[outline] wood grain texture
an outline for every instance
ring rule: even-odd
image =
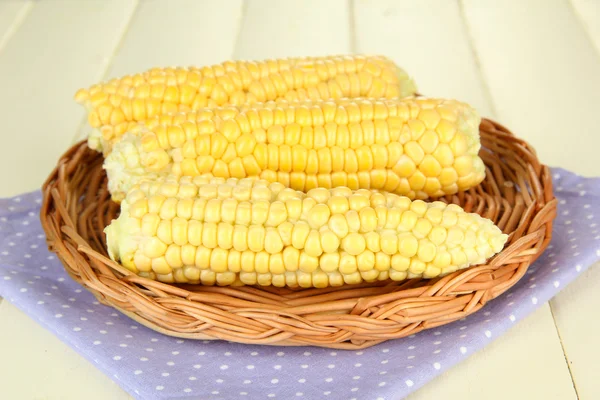
[[[597,116],[600,99],[600,59],[567,1],[553,1],[533,0],[524,2],[516,0],[499,2],[491,0],[474,1],[464,0],[464,7],[466,20],[474,42],[484,76],[490,89],[498,118],[518,135],[527,140],[535,147],[542,162],[554,166],[560,166],[585,175],[599,175],[600,168],[596,162],[582,163],[581,160],[594,160],[597,154],[597,147],[572,144],[567,138],[576,136],[579,143],[591,143],[597,135]]]
[[[343,54],[351,52],[350,29],[349,20],[350,18],[348,0],[332,0],[326,1],[312,0],[299,2],[283,1],[255,0],[246,2],[245,16],[239,34],[235,55],[236,59],[261,59],[297,56]]]
[[[419,1],[403,0],[399,1],[391,0],[380,1],[356,0],[354,9],[357,53],[374,53],[387,55],[414,77],[420,92],[432,97],[446,97],[460,99],[469,103],[485,116],[494,116],[492,107],[486,95],[486,91],[469,43],[469,38],[462,19],[458,3],[444,0],[433,0]]]
[[[0,397],[4,399],[95,400],[128,400],[132,398],[107,376],[102,373],[92,361],[88,361],[46,330],[9,302],[5,301],[0,306],[0,321],[10,321],[10,323],[3,323],[0,332],[0,343],[7,343],[0,348],[3,360],[0,364],[0,375],[6,379],[1,378]]]
[[[73,96],[77,88],[99,79],[133,11],[134,0],[91,1],[77,2],[65,0],[56,0],[48,2],[36,2],[29,14],[0,53],[0,109],[2,113],[2,145],[0,149],[0,171],[19,171],[19,179],[5,180],[0,190],[0,196],[9,196],[39,188],[61,155],[69,145],[76,129],[84,117],[83,109],[75,104]],[[69,10],[73,17],[65,18],[65,10]]]
[[[452,399],[474,399],[497,400],[516,399],[577,400],[562,352],[556,346],[558,339],[548,305],[546,304],[531,315],[519,322],[506,333],[481,351],[474,354],[466,361],[459,364],[408,397],[407,400]],[[596,397],[580,398],[584,400],[593,399]]]

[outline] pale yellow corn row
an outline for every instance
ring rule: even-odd
[[[198,68],[155,68],[140,74],[128,76],[80,90],[75,95],[76,101],[84,105],[89,110],[88,121],[92,128],[96,128],[89,136],[89,146],[106,154],[110,152],[110,147],[136,122],[144,121],[157,115],[225,105],[238,105],[273,100],[281,98],[291,101],[360,97],[387,98],[402,97],[414,95],[416,91],[414,83],[407,74],[385,56],[351,56],[291,58],[253,62],[249,61],[230,61],[208,67]]]
[[[343,99],[334,102],[278,103],[260,107],[248,106],[242,111],[234,109],[206,109],[181,115],[162,116],[139,128],[152,130],[141,134],[127,134],[106,158],[104,166],[109,176],[109,189],[115,201],[120,201],[130,188],[142,179],[153,179],[170,174],[192,176],[208,174],[219,177],[259,177],[303,192],[318,187],[328,188],[346,186],[352,189],[376,189],[420,199],[451,194],[468,189],[480,183],[485,175],[485,167],[478,154],[480,148],[479,131],[480,116],[469,106],[455,100],[408,98],[403,100]]]
[[[164,282],[229,285],[235,284],[314,287],[318,288],[390,279],[397,281],[415,277],[434,278],[480,263],[502,250],[507,238],[491,221],[476,214],[467,213],[458,206],[439,202],[428,203],[391,194],[361,189],[356,191],[343,187],[332,189],[316,188],[305,193],[286,188],[282,184],[252,179],[189,177],[169,177],[162,181],[148,181],[131,191],[123,202],[120,216],[105,229],[110,257],[136,274]]]

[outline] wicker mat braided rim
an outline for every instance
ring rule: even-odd
[[[549,169],[538,161],[534,150],[499,124],[484,119],[480,127],[483,148],[481,155],[487,167],[487,177],[481,185],[467,192],[444,198],[448,202],[453,202],[494,221],[510,237],[505,249],[486,264],[469,268],[435,280],[414,279],[401,282],[388,281],[322,289],[296,289],[265,287],[225,287],[164,284],[139,277],[107,258],[103,229],[118,213],[118,205],[110,201],[100,154],[88,149],[84,142],[75,145],[62,157],[44,185],[41,218],[49,249],[57,254],[70,276],[94,294],[100,302],[113,307],[146,326],[167,335],[196,339],[221,339],[235,342],[272,345],[311,345],[342,349],[365,348],[390,339],[398,338],[455,321],[479,310],[489,301],[512,287],[525,273],[528,267],[548,245],[556,212],[556,200],[553,195]]]

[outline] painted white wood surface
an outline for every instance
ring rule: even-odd
[[[1,303],[1,319],[0,340],[3,344],[0,348],[0,384],[0,399],[26,400],[34,399],[39,400],[121,400],[132,399],[118,385],[96,367],[93,362],[88,361],[7,301]]]
[[[537,399],[552,400],[577,400],[562,352],[547,350],[554,349],[558,339],[549,307],[546,303],[538,310],[517,324],[510,330],[481,351],[474,354],[466,361],[459,364],[409,396],[407,400],[450,399],[521,400]]]
[[[260,58],[357,52],[382,53],[391,57],[415,77],[423,94],[465,99],[487,116],[495,117],[535,144],[543,161],[587,174],[600,174],[581,162],[600,144],[591,121],[599,105],[598,3],[587,0],[557,1],[506,1],[500,8],[492,1],[376,1],[372,0],[291,2],[229,0],[217,3],[204,0],[99,1],[42,0],[31,6],[21,0],[0,0],[0,38],[8,38],[0,49],[0,111],[6,129],[0,133],[0,169],[7,171],[19,167],[18,179],[3,179],[0,197],[37,188],[55,162],[80,130],[83,113],[72,101],[74,90],[91,82],[160,65],[208,64],[230,58]],[[542,308],[482,351],[416,392],[410,399],[550,398],[571,399],[576,396],[548,305]],[[129,397],[92,365],[7,302],[0,304],[0,366],[0,376],[17,377],[10,385],[0,385],[0,398],[124,399]],[[580,399],[589,400],[600,398],[596,362],[600,355],[593,347],[597,322],[589,317],[600,307],[600,266],[595,267],[551,302]],[[31,380],[43,382],[38,389],[20,387]],[[576,140],[564,147],[564,131]],[[12,132],[29,132],[15,137]]]
[[[486,89],[470,46],[469,39],[462,18],[458,2],[442,0],[411,1],[407,0],[388,0],[382,1],[356,0],[354,9],[356,33],[356,52],[383,54],[390,57],[414,78],[420,93],[433,97],[445,97],[461,99],[472,105],[484,116],[493,116],[493,110],[486,93]]]
[[[334,0],[322,1],[318,0],[298,1],[288,1],[255,0],[246,2],[245,16],[240,29],[235,55],[236,59],[260,59],[311,55],[315,56],[347,53],[351,51],[350,17],[349,2],[345,0]]]
[[[599,323],[597,317],[600,306],[600,263],[596,263],[550,302],[554,314],[555,322],[563,344],[566,358],[568,361],[579,398],[583,400],[600,398],[600,385],[597,364],[600,359],[600,349],[597,344]]]
[[[0,2],[0,51],[12,36],[33,6],[33,1],[27,1],[13,0],[11,1]]]
[[[69,146],[74,135],[84,116],[83,110],[72,101],[75,92],[79,87],[99,79],[133,12],[134,0],[88,0],[80,2],[65,0],[37,1],[28,15],[0,52],[0,110],[3,110],[1,121],[0,171],[18,172],[18,179],[3,180],[0,190],[0,196],[8,196],[39,188],[56,163],[59,157]]]
[[[577,15],[581,20],[585,30],[586,30],[591,40],[594,44],[598,53],[600,53],[600,2],[596,0],[570,0],[573,6]]]
[[[582,160],[593,160],[597,154],[596,146],[574,145],[570,139],[576,137],[579,143],[590,143],[598,137],[597,116],[600,105],[600,58],[567,0],[532,0],[526,1],[464,0],[464,9],[467,25],[499,118],[507,126],[534,145],[542,162],[554,166],[560,166],[588,175],[600,175],[600,165],[596,162],[583,163]]]

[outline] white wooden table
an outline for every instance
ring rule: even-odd
[[[482,114],[499,120],[535,146],[543,163],[563,167],[587,176],[600,175],[600,167],[595,160],[600,144],[598,117],[600,109],[600,1],[588,0],[426,0],[331,0],[327,1],[207,0],[0,0],[0,171],[4,171],[0,193],[4,197],[38,188],[64,150],[87,133],[83,111],[71,100],[76,89],[102,79],[139,71],[155,66],[211,64],[233,58],[261,58],[342,53],[380,53],[391,57],[414,76],[422,93],[461,99],[477,107]],[[410,399],[575,399],[592,400],[600,398],[600,384],[597,362],[600,356],[596,332],[600,325],[596,316],[600,307],[600,265],[596,265],[551,301],[486,348],[415,393]],[[126,399],[130,397],[101,372],[5,300],[0,305],[0,399]]]

